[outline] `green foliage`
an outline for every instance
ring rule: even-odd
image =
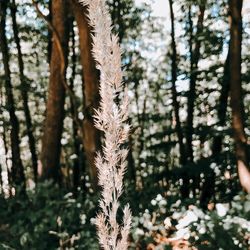
[[[145,210],[134,217],[134,221],[132,233],[134,244],[133,246],[156,244],[161,249],[166,246],[166,249],[172,249],[171,245],[171,241],[180,241],[185,242],[191,247],[201,250],[211,250],[218,249],[225,250],[230,249],[235,250],[242,249],[247,250],[250,243],[249,232],[250,234],[250,196],[244,194],[236,195],[231,203],[216,203],[213,210],[201,210],[198,206],[192,205],[187,208],[187,204],[176,198],[176,195],[165,198],[158,194],[150,203]],[[156,238],[162,238],[162,244],[156,243]],[[169,244],[163,243],[168,241]]]
[[[4,249],[35,249],[39,250],[52,249],[73,249],[96,249],[96,241],[95,228],[91,223],[91,218],[95,217],[95,206],[93,202],[96,198],[84,197],[74,198],[72,193],[68,193],[64,194],[58,187],[54,187],[54,184],[47,182],[48,183],[39,184],[35,191],[33,190],[28,192],[27,197],[17,196],[7,199],[1,198],[0,215],[0,241]]]

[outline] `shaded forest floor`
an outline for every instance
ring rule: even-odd
[[[164,197],[159,190],[158,195],[153,194],[134,192],[128,193],[133,213],[133,223],[130,238],[131,249],[154,250],[177,249],[231,249],[249,249],[250,239],[250,196],[242,194],[235,196],[231,203],[224,203],[210,204],[211,209],[205,211],[189,201],[183,202],[177,195]],[[94,219],[97,211],[98,197],[90,194],[79,195],[76,199],[72,193],[67,193],[63,190],[55,187],[49,182],[38,186],[35,190],[28,192],[27,198],[20,195],[8,199],[0,198],[0,249],[34,249],[38,250],[71,249],[98,249],[97,240],[94,223]]]

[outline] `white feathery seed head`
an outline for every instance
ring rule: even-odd
[[[93,43],[93,56],[97,64],[97,68],[100,72],[100,85],[99,89],[100,97],[100,107],[96,111],[94,117],[96,127],[104,133],[104,143],[102,153],[98,153],[96,157],[96,165],[98,170],[99,184],[102,188],[100,204],[101,211],[96,218],[96,223],[100,245],[105,250],[126,250],[128,247],[128,237],[132,220],[129,205],[126,205],[123,211],[123,225],[119,225],[117,221],[117,213],[120,206],[118,199],[122,195],[124,174],[126,170],[126,160],[128,149],[124,148],[124,143],[128,138],[130,127],[127,123],[129,102],[126,88],[123,88],[123,84],[122,80],[123,76],[121,60],[121,50],[119,44],[117,35],[112,34],[112,24],[110,15],[105,0],[78,0],[82,5],[87,6],[89,23],[93,29],[93,33],[92,37]],[[119,105],[115,100],[124,89],[124,91]]]

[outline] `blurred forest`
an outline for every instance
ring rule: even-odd
[[[165,7],[169,12],[167,19],[154,16],[150,1],[122,0],[108,0],[114,31],[118,34],[123,52],[124,83],[128,87],[130,100],[129,120],[132,130],[126,146],[130,149],[122,203],[130,203],[133,216],[133,223],[129,240],[131,249],[145,250],[182,249],[203,249],[207,250],[228,249],[250,249],[250,149],[249,145],[250,127],[250,21],[249,0],[166,0]],[[99,104],[99,76],[91,51],[92,42],[91,31],[86,18],[87,10],[74,0],[0,0],[0,249],[31,250],[78,249],[99,250],[94,221],[98,209],[99,189],[97,184],[98,176],[94,158],[102,143],[102,134],[94,126],[93,115]]]

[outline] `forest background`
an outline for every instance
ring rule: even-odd
[[[250,171],[249,163],[250,107],[249,69],[250,59],[250,0],[177,0],[161,1],[166,17],[157,17],[157,1],[108,0],[109,7],[114,27],[114,31],[118,33],[123,53],[124,82],[127,87],[130,99],[129,114],[131,133],[126,146],[129,150],[122,203],[130,203],[133,216],[133,223],[129,240],[131,249],[249,249],[250,241]],[[97,183],[98,176],[94,161],[96,153],[101,147],[103,139],[102,134],[94,127],[93,114],[99,103],[99,76],[91,51],[91,29],[88,25],[86,16],[87,10],[75,0],[42,0],[37,2],[28,0],[0,0],[0,185],[0,248],[6,249],[98,249],[94,220],[98,207],[99,189]]]

